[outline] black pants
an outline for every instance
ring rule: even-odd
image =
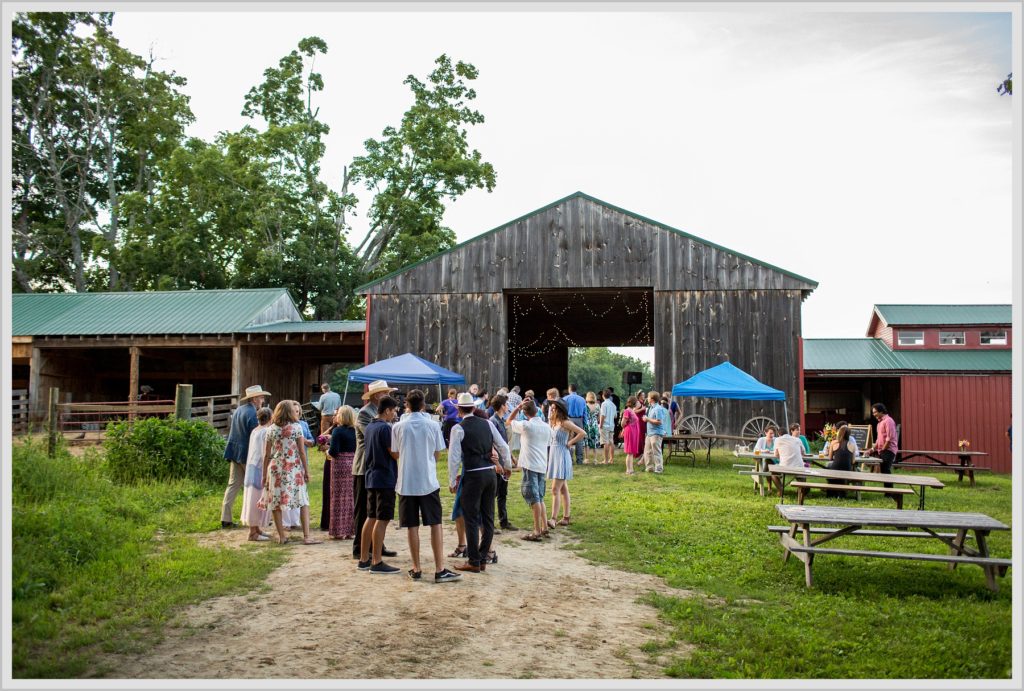
[[[361,537],[362,529],[367,517],[367,494],[364,475],[353,475],[354,524],[355,536],[353,544],[353,556],[357,557],[361,556]]]
[[[456,420],[444,420],[442,424],[442,428],[443,438],[445,445],[448,446],[450,442],[450,435],[451,429],[459,422]]]
[[[886,474],[892,474],[892,465],[896,457],[895,453],[887,450],[879,453],[880,463],[880,472]],[[885,483],[882,485],[886,488],[891,488],[894,486],[890,483]]]
[[[503,528],[509,524],[507,512],[507,498],[509,481],[503,478],[496,476],[496,489],[497,511],[499,521],[499,525]]]
[[[330,471],[331,460],[329,456],[326,456],[323,471],[323,483],[322,510],[320,520],[320,530],[325,531],[329,529],[330,517],[330,491],[331,469]]]
[[[485,470],[465,473],[462,478],[461,503],[466,531],[468,563],[477,566],[483,563],[483,557],[490,551],[494,532],[494,512],[497,476],[492,467]]]

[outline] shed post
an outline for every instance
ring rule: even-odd
[[[179,384],[176,386],[175,401],[175,418],[181,420],[187,420],[191,418],[192,392],[193,386],[190,384]]]
[[[132,346],[129,348],[130,360],[129,387],[129,393],[128,397],[129,405],[129,412],[128,417],[129,421],[133,421],[136,415],[139,387],[139,372],[140,350],[139,346]]]
[[[49,457],[53,457],[56,451],[59,420],[59,410],[58,406],[60,391],[56,386],[49,389],[49,397],[47,423],[47,453]]]

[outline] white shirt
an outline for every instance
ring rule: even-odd
[[[460,424],[455,425],[450,432],[449,443],[448,468],[451,485],[454,488],[454,481],[462,465],[462,453],[461,444],[464,437],[464,429],[460,420]],[[493,423],[487,418],[487,423],[491,432],[493,447],[498,453],[501,465],[507,467],[511,467],[511,459],[509,446],[502,437]],[[493,466],[489,465],[469,472],[480,472],[487,470],[494,472]]]
[[[547,473],[548,447],[551,433],[549,427],[539,414],[534,417],[525,421],[513,420],[509,422],[511,430],[520,435],[520,455],[518,461],[520,467],[534,472]]]
[[[603,422],[601,428],[614,430],[617,411],[614,401],[610,398],[605,400],[604,400],[601,406],[601,415],[603,418]]]
[[[775,440],[775,450],[779,457],[779,466],[804,468],[803,455],[804,448],[800,439],[789,434],[786,434],[779,437]]]
[[[435,452],[443,451],[445,447],[440,424],[424,412],[405,414],[392,428],[391,450],[399,453],[395,492],[403,496],[422,496],[430,494],[440,488],[436,470]]]

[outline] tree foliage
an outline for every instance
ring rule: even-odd
[[[577,385],[578,391],[582,393],[589,391],[598,392],[609,386],[613,387],[625,402],[627,387],[622,385],[624,371],[642,371],[642,384],[631,387],[633,394],[639,387],[648,392],[653,385],[653,371],[648,363],[635,358],[614,352],[602,347],[569,348],[569,380]]]

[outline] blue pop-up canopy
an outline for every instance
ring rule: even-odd
[[[788,407],[785,403],[786,397],[785,392],[765,385],[749,374],[727,361],[703,371],[680,383],[674,385],[671,392],[673,396],[737,399],[742,400],[780,400],[784,402],[784,416],[788,427]]]
[[[348,380],[367,384],[377,380],[385,380],[389,383],[438,384],[465,384],[465,377],[410,353],[397,356],[379,361],[349,373]]]
[[[761,383],[752,376],[728,362],[723,363],[694,375],[689,379],[673,386],[672,396],[682,396],[752,400],[785,400],[785,393]]]

